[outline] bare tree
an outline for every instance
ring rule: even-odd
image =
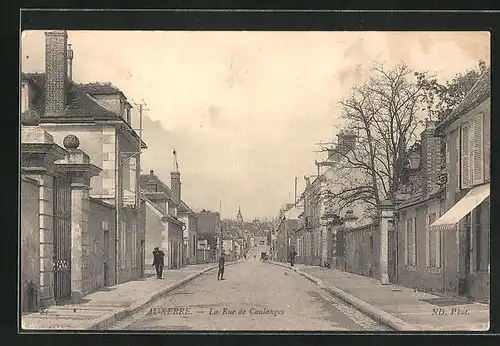
[[[337,162],[331,170],[333,176],[325,193],[331,204],[341,209],[357,202],[364,203],[370,212],[376,212],[382,200],[387,199],[393,200],[402,182],[409,147],[416,140],[416,130],[419,124],[418,113],[422,96],[421,87],[417,83],[412,70],[403,62],[388,71],[383,64],[377,63],[371,68],[374,75],[364,85],[354,87],[350,96],[340,102],[342,107],[342,116],[347,122],[342,132],[356,135],[356,141],[354,146],[337,146],[331,153]]]

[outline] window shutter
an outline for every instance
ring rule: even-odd
[[[461,188],[468,188],[470,185],[470,146],[471,142],[469,136],[469,124],[464,124],[461,128]]]
[[[130,172],[130,189],[135,195],[136,189],[137,176],[136,173],[137,168],[136,167],[137,163],[137,159],[135,157],[131,157],[129,162]]]
[[[475,116],[473,122],[472,150],[472,155],[473,175],[472,179],[473,185],[482,184],[484,181],[484,163],[483,140],[483,122],[484,114],[480,113]]]

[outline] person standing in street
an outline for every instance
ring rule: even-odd
[[[224,273],[225,259],[224,255],[225,255],[223,250],[219,259],[219,265],[217,277],[218,280],[225,280],[223,277]]]
[[[159,247],[155,247],[153,253],[153,262],[152,266],[156,267],[157,279],[162,279],[162,275],[164,264],[164,258],[165,254],[163,251],[159,250]]]
[[[295,262],[295,258],[297,254],[297,253],[293,247],[291,251],[290,250],[289,259],[290,263],[293,268]]]

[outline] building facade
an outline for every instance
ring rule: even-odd
[[[221,218],[219,213],[203,210],[200,212],[196,213],[198,220],[198,242],[206,240],[206,246],[198,249],[198,263],[210,262],[214,262],[220,253],[222,246]],[[201,261],[204,257],[204,262]]]
[[[491,96],[491,73],[488,69],[456,108],[443,120],[437,124],[437,131],[444,135],[446,142],[446,163],[447,179],[445,187],[445,206],[443,215],[431,225],[431,229],[442,232],[447,244],[458,244],[458,250],[444,254],[445,269],[443,275],[444,287],[446,291],[482,301],[488,301],[490,297],[490,272],[489,268],[490,258],[490,177]]]
[[[78,137],[78,150],[82,150],[89,157],[89,163],[103,170],[90,178],[89,196],[85,198],[85,208],[92,208],[92,214],[102,215],[112,213],[114,219],[92,224],[92,231],[103,232],[103,236],[95,237],[94,244],[107,242],[110,246],[98,245],[90,247],[98,252],[99,248],[109,250],[101,254],[106,258],[106,267],[97,273],[96,282],[90,284],[90,288],[83,289],[82,294],[105,282],[111,285],[142,277],[143,269],[144,211],[137,189],[140,166],[140,153],[146,146],[127,121],[130,106],[122,92],[109,84],[99,84],[104,90],[89,90],[88,85],[75,83],[72,79],[71,64],[73,53],[68,47],[66,31],[46,31],[45,60],[45,73],[21,73],[21,112],[34,111],[40,116],[40,127],[49,133],[56,145],[63,147],[64,140],[70,135]],[[115,102],[104,104],[98,100],[100,92]],[[96,266],[95,261],[85,265]],[[120,104],[119,108],[113,105]]]
[[[444,119],[438,123],[427,122],[426,128],[421,137],[421,145],[417,153],[420,160],[418,170],[411,173],[410,191],[403,191],[407,197],[396,206],[396,222],[397,262],[396,283],[426,291],[465,296],[480,301],[489,301],[489,246],[490,118],[490,71],[484,73],[458,106]]]
[[[90,163],[90,157],[79,148],[79,139],[73,135],[68,135],[64,140],[64,149],[55,143],[54,137],[38,126],[40,120],[36,112],[26,109],[22,116],[21,141],[21,254],[20,259],[21,311],[36,311],[41,308],[68,301],[79,304],[83,297],[104,286],[113,285],[113,270],[108,270],[108,263],[114,264],[114,256],[110,233],[113,237],[114,207],[89,197],[90,179],[101,172],[100,168]]]
[[[183,234],[186,226],[179,218],[179,201],[175,196],[174,192],[151,170],[149,175],[141,175],[140,184],[141,193],[146,203],[146,248],[148,252],[148,257],[151,257],[154,247],[160,247],[165,253],[165,268],[172,269],[180,268],[186,264],[186,260]],[[177,180],[177,175],[174,175],[173,179]],[[172,182],[175,187],[176,181]]]

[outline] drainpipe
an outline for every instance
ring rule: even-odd
[[[119,200],[118,196],[119,190],[119,172],[120,162],[119,162],[121,158],[118,151],[119,148],[118,143],[118,130],[115,124],[115,283],[118,284],[119,262],[119,233],[120,228],[119,219]]]

